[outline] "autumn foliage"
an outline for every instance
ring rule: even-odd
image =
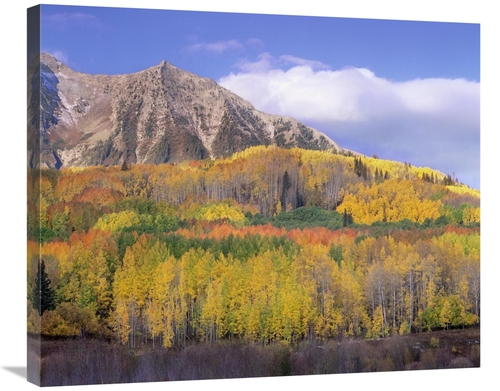
[[[99,335],[117,339],[133,348],[146,345],[178,346],[194,340],[213,343],[227,339],[290,343],[308,339],[329,339],[350,336],[377,338],[420,331],[454,328],[480,324],[480,216],[479,193],[455,182],[439,172],[400,163],[305,150],[255,147],[221,160],[126,167],[99,167],[28,172],[28,183],[28,331],[53,336]],[[33,295],[40,258],[55,293],[55,307],[39,315],[33,308]]]

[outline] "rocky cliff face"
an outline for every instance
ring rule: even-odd
[[[339,146],[324,134],[291,118],[272,115],[257,111],[251,104],[213,81],[179,69],[165,61],[156,66],[134,74],[108,76],[83,74],[72,70],[48,54],[43,53],[31,73],[41,76],[28,81],[28,126],[34,134],[34,126],[38,127],[41,135],[40,145],[28,142],[28,158],[32,166],[36,164],[36,148],[40,149],[40,160],[43,166],[59,168],[68,166],[115,165],[123,163],[151,163],[178,162],[183,160],[224,157],[254,145],[275,145],[287,148],[298,146],[306,149],[341,150]]]

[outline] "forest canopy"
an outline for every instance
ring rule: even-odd
[[[188,340],[215,342],[229,337],[266,343],[355,336],[374,338],[417,331],[477,325],[480,318],[480,193],[437,171],[385,160],[307,150],[270,147],[254,147],[222,160],[189,161],[178,164],[144,165],[28,170],[28,332],[54,336],[103,335],[134,347],[143,344],[182,345]],[[44,280],[39,278],[43,264]]]

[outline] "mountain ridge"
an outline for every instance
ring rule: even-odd
[[[346,151],[326,135],[292,118],[265,113],[257,110],[252,104],[208,78],[204,78],[176,67],[164,60],[157,65],[134,73],[118,75],[93,75],[75,71],[49,54],[41,53],[38,64],[32,65],[32,79],[28,83],[28,115],[32,117],[29,123],[32,133],[40,132],[41,139],[39,147],[29,137],[28,154],[30,165],[35,165],[39,161],[42,166],[54,168],[77,166],[104,165],[114,165],[124,163],[151,163],[156,164],[210,158],[222,158],[256,145],[273,145],[286,148],[297,147],[320,150]],[[40,111],[40,124],[35,120],[38,107]],[[40,150],[40,158],[32,158]]]

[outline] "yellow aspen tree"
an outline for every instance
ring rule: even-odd
[[[404,272],[404,277],[405,285],[404,290],[405,320],[409,325],[410,330],[418,312],[417,299],[417,286],[419,282],[421,267],[420,257],[415,252],[409,252],[403,260],[402,265],[402,272]]]
[[[387,285],[388,307],[387,320],[393,332],[397,331],[401,322],[399,315],[401,309],[402,293],[401,288],[403,284],[403,277],[400,271],[399,260],[391,255],[384,258],[383,263],[385,271],[387,275]]]
[[[451,310],[451,305],[449,300],[447,296],[443,299],[443,303],[442,308],[439,314],[439,319],[441,327],[445,327],[447,329],[451,322],[452,315]]]
[[[164,348],[172,346],[174,335],[174,331],[173,326],[175,322],[175,309],[174,311],[175,302],[174,298],[175,292],[175,286],[173,282],[175,277],[175,267],[176,261],[174,257],[170,256],[161,263],[157,265],[154,275],[154,280],[152,285],[151,300],[148,305],[147,314],[153,340],[156,335],[162,335],[163,343]]]
[[[377,306],[373,314],[371,325],[370,334],[369,334],[371,338],[375,338],[384,337],[385,335],[384,317],[381,305]]]
[[[263,340],[267,340],[273,336],[272,323],[271,325],[272,315],[272,311],[271,307],[276,293],[277,281],[277,275],[273,265],[274,252],[268,251],[266,253],[257,255],[248,260],[247,263],[250,269],[249,280],[249,292],[250,300],[252,304],[258,312],[256,313],[251,312],[249,316],[249,333],[257,336]],[[254,327],[250,328],[250,323]],[[256,318],[258,315],[258,323]]]
[[[380,310],[381,319],[381,323],[379,331],[385,329],[387,325],[389,294],[388,287],[388,274],[382,262],[375,262],[368,268],[365,280],[365,292],[368,304],[370,302],[372,317],[372,322],[379,322],[379,319],[374,318],[379,315],[375,312]]]
[[[123,273],[119,268],[115,276],[114,287],[114,311],[115,329],[119,336],[122,343],[124,344],[128,342],[130,333],[131,331],[129,315],[129,302],[131,298],[129,292],[129,282],[126,276],[131,276],[127,273]]]
[[[422,291],[424,295],[422,302],[422,310],[424,310],[435,302],[436,297],[438,293],[438,288],[437,279],[439,279],[440,271],[433,255],[429,255],[422,260]]]
[[[368,325],[369,321],[366,311],[365,304],[363,297],[363,291],[357,273],[342,268],[341,273],[341,297],[343,310],[344,326],[343,330],[345,335],[361,335],[364,328]]]
[[[218,338],[223,336],[225,332],[223,325],[224,323],[225,315],[222,297],[222,268],[218,262],[213,268],[209,284],[206,290],[206,299],[200,317],[201,324],[204,331],[204,338],[211,343],[216,342]]]
[[[232,328],[235,334],[242,336],[245,334],[248,314],[248,308],[250,305],[248,295],[248,272],[244,267],[241,261],[237,259],[232,259],[230,265],[230,267],[227,273],[229,293],[229,303],[232,314]]]

